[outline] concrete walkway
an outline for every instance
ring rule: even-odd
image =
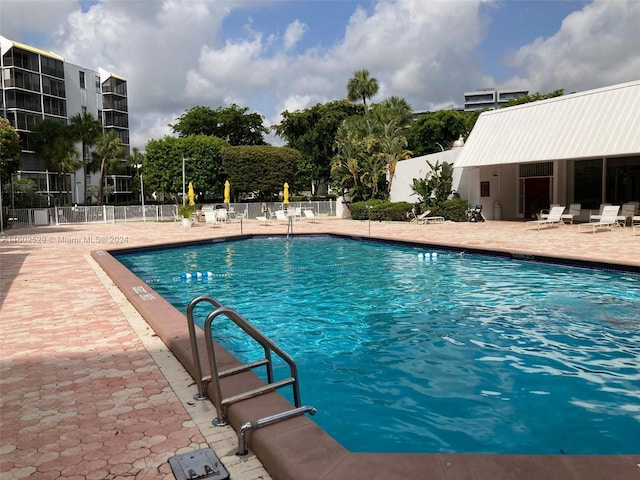
[[[177,223],[142,223],[67,225],[10,230],[0,237],[0,475],[3,480],[22,478],[113,479],[131,477],[142,479],[174,478],[167,460],[173,455],[211,446],[236,480],[270,479],[254,456],[237,457],[234,431],[210,425],[215,413],[209,402],[193,402],[194,382],[88,254],[93,250],[140,246],[235,235],[241,233],[286,233],[287,225],[258,225],[254,219],[243,223],[218,226],[199,224],[186,230]],[[551,227],[537,231],[517,222],[455,223],[420,225],[327,219],[320,223],[295,222],[294,233],[317,233],[328,232],[456,246],[469,249],[487,249],[526,255],[536,255],[628,265],[640,269],[640,235],[632,236],[630,228],[587,234],[576,226]]]

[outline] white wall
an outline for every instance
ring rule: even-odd
[[[511,165],[460,168],[454,168],[453,189],[464,199],[468,200],[471,206],[482,205],[484,217],[491,221],[499,213],[502,220],[517,218],[518,179],[516,163]],[[414,203],[419,200],[411,188],[414,178],[424,178],[429,170],[427,160],[434,165],[436,161],[453,163],[455,167],[455,161],[464,147],[433,154],[409,159],[399,162],[392,185],[390,197],[391,201],[405,201]],[[481,182],[489,182],[490,195],[486,197],[481,197],[480,186]],[[500,210],[496,209],[496,203],[500,203]]]
[[[427,161],[434,165],[438,160],[441,164],[445,162],[454,164],[461,150],[460,148],[449,150],[446,151],[399,161],[397,165],[395,175],[392,182],[390,194],[390,200],[395,202],[404,201],[416,204],[419,200],[412,188],[414,178],[424,178],[430,170]],[[458,187],[461,173],[454,169],[454,174],[453,189],[459,192],[462,198],[465,198]]]

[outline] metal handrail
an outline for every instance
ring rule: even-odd
[[[214,386],[215,397],[213,401],[218,417],[212,421],[214,425],[227,425],[226,413],[229,405],[235,402],[272,391],[283,386],[292,385],[294,403],[296,407],[301,407],[297,366],[291,357],[274,343],[259,330],[233,309],[221,306],[207,316],[204,326],[205,337],[211,375]],[[218,370],[213,338],[211,328],[213,322],[219,315],[224,315],[233,322],[263,347],[266,363],[258,362],[266,365],[268,385],[237,395],[223,399],[220,384],[220,375]],[[273,374],[273,365],[271,351],[279,357],[290,367],[290,378],[274,383]]]
[[[263,427],[307,413],[314,415],[317,411],[313,406],[303,406],[253,421],[247,422],[240,427],[238,431],[238,449],[236,455],[242,456],[247,454],[248,450],[246,442],[246,434],[248,431]]]
[[[206,394],[205,381],[211,380],[209,376],[203,378],[198,346],[193,315],[193,311],[196,305],[201,302],[207,302],[211,304],[216,308],[219,308],[223,306],[220,302],[211,296],[202,295],[194,298],[190,301],[187,307],[187,320],[192,353],[195,370],[195,379],[198,391],[193,398],[196,400],[204,400],[207,398]]]

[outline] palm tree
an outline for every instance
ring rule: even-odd
[[[382,122],[387,123],[393,120],[401,127],[407,126],[412,122],[413,114],[413,110],[410,104],[404,98],[396,96],[392,96],[385,99],[379,104],[376,104],[377,109]]]
[[[347,99],[350,101],[354,101],[362,99],[365,111],[366,113],[367,107],[366,99],[374,96],[378,92],[379,88],[376,78],[370,77],[369,70],[363,69],[355,72],[353,77],[349,81],[347,87]]]
[[[100,174],[98,188],[98,205],[102,205],[104,192],[104,181],[107,171],[117,167],[120,161],[124,156],[124,149],[121,144],[121,140],[115,132],[111,131],[99,137],[96,143],[96,148],[94,154],[94,161]]]
[[[79,113],[70,118],[70,122],[69,127],[73,140],[82,142],[82,158],[83,180],[84,189],[83,194],[83,201],[86,201],[87,195],[87,181],[86,183],[88,164],[90,160],[88,151],[90,147],[94,146],[97,140],[102,133],[102,123],[90,113],[86,112],[82,114]]]
[[[140,168],[142,167],[146,157],[146,155],[140,151],[138,147],[133,147],[132,152],[127,155],[126,160],[128,165],[132,168],[136,169],[138,179],[140,179]],[[142,193],[142,186],[140,194],[142,200],[143,191]]]
[[[64,178],[66,173],[73,173],[82,166],[78,159],[78,153],[71,138],[69,128],[64,124],[55,120],[45,119],[36,126],[33,130],[33,139],[34,149],[37,156],[44,164],[45,168],[54,172],[57,172],[59,197],[60,201],[63,202],[63,192],[65,185]]]
[[[73,173],[75,179],[75,172],[83,166],[83,162],[79,158],[79,153],[75,146],[71,145],[71,148],[65,149],[62,151],[60,156],[57,160],[58,179],[59,185],[64,183],[65,174],[69,174]],[[70,189],[66,189],[66,204],[71,204]]]
[[[407,139],[401,133],[401,128],[397,127],[395,120],[393,120],[384,125],[383,137],[380,141],[380,154],[385,161],[387,166],[387,170],[389,178],[387,186],[387,199],[391,191],[391,187],[395,173],[398,161],[410,158],[412,152],[406,149],[407,145]]]

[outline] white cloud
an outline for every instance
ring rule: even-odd
[[[484,0],[466,0],[462,2],[431,2],[422,0],[380,1],[367,11],[354,2],[351,17],[331,19],[344,24],[341,36],[314,42],[314,48],[300,50],[306,36],[324,28],[308,20],[286,19],[285,34],[280,36],[281,26],[259,20],[269,4],[257,6],[256,1],[164,0],[101,0],[83,12],[75,0],[1,0],[0,32],[11,39],[37,38],[36,46],[60,53],[67,61],[95,69],[101,67],[127,78],[132,145],[143,148],[147,140],[171,133],[167,124],[193,106],[202,105],[217,108],[234,102],[262,114],[270,125],[279,122],[281,111],[306,108],[318,103],[346,97],[346,85],[355,70],[366,68],[378,81],[381,89],[374,102],[391,95],[404,96],[415,109],[432,109],[462,104],[462,93],[482,85],[495,85],[490,72],[482,72],[480,45],[491,25]],[[556,35],[539,39],[514,51],[508,61],[517,73],[507,84],[526,86],[532,91],[581,90],[639,78],[640,4],[637,0],[596,1],[567,17]],[[230,36],[224,37],[222,26],[232,13],[246,13],[248,20]]]
[[[308,26],[298,20],[296,20],[288,25],[284,37],[284,49],[288,51],[292,49],[300,40],[304,35],[308,28]]]
[[[588,5],[581,10],[567,16],[558,32],[549,38],[540,38],[514,52],[508,59],[509,65],[520,70],[519,75],[506,83],[510,84],[530,84],[530,91],[544,93],[562,88],[567,92],[580,91],[640,79],[640,2],[633,0],[606,1],[601,0]]]

